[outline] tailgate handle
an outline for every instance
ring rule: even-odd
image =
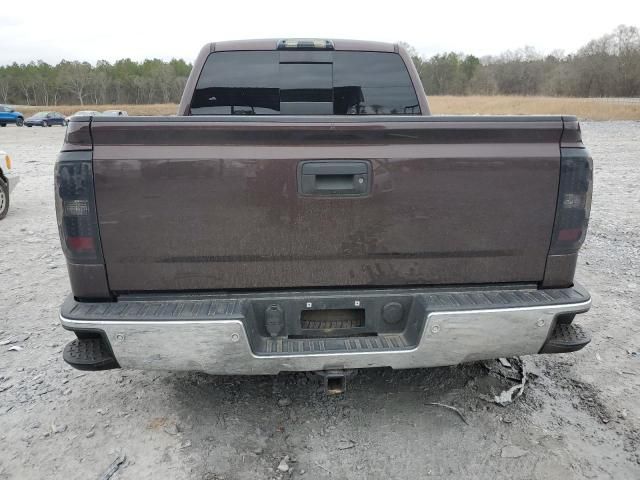
[[[310,161],[299,164],[299,193],[303,195],[313,195],[336,196],[340,195],[351,196],[363,196],[369,193],[370,186],[371,168],[369,162],[363,161]]]

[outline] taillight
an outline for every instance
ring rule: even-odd
[[[590,213],[593,178],[593,168],[592,159],[587,150],[583,148],[561,148],[561,156],[559,194],[551,246],[550,255],[574,253],[578,251],[585,239]]]
[[[91,152],[64,152],[59,155],[55,168],[56,210],[61,241],[63,250],[70,263],[102,263],[103,259],[101,249],[95,204]]]

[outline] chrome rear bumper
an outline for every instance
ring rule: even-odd
[[[508,300],[500,302],[511,306],[498,307],[489,300],[468,309],[464,299],[480,298],[476,293],[452,292],[410,291],[413,300],[412,311],[418,309],[414,338],[406,331],[401,335],[382,335],[374,337],[319,338],[292,340],[285,337],[276,339],[266,338],[268,348],[258,347],[256,341],[257,329],[250,317],[251,306],[265,298],[227,297],[190,298],[181,300],[158,298],[152,300],[132,299],[124,302],[86,304],[67,299],[60,315],[61,324],[69,330],[101,333],[108,342],[119,365],[124,368],[166,370],[199,371],[215,374],[276,374],[282,371],[307,371],[380,367],[399,369],[451,365],[484,359],[539,353],[554,328],[559,315],[585,312],[590,308],[591,300],[585,290],[578,286],[565,290],[529,291],[521,290],[497,291]],[[348,292],[345,296],[367,302],[366,293]],[[328,293],[297,294],[296,299],[332,295]],[[522,305],[514,306],[509,301],[511,293],[520,299]],[[500,297],[491,295],[497,290],[485,290],[480,293],[488,299]],[[441,299],[436,302],[436,297],[449,298],[451,305]],[[378,290],[372,294],[378,298],[383,294]]]

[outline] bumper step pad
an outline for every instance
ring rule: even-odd
[[[119,368],[118,364],[110,350],[102,338],[88,338],[86,339],[76,339],[67,344],[63,352],[63,358],[68,364],[77,369],[82,370],[95,371]]]
[[[577,351],[585,347],[591,340],[590,335],[580,326],[572,324],[557,324],[551,335],[544,345],[540,353],[565,353]]]

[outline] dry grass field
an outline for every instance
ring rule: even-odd
[[[640,120],[640,99],[566,98],[526,96],[430,96],[429,101],[433,114],[494,114],[498,115],[517,114],[562,114],[575,115],[584,120]]]
[[[479,114],[483,115],[492,114],[500,115],[515,114],[565,114],[576,115],[583,120],[640,120],[640,100],[636,99],[559,98],[555,97],[513,96],[429,96],[432,112],[437,115],[444,114],[467,114],[472,115]],[[21,106],[17,108],[27,116],[42,110],[55,110],[67,115],[82,109],[94,109],[101,111],[112,109],[126,110],[131,115],[168,115],[175,114],[178,106],[174,104],[153,104],[151,105],[86,105],[82,107],[76,105],[68,106]]]
[[[27,116],[29,116],[41,111],[56,111],[66,115],[70,115],[81,110],[96,110],[101,112],[107,110],[123,110],[127,111],[129,115],[169,115],[176,114],[177,110],[177,104],[148,104],[110,105],[99,105],[87,104],[83,106],[76,105],[40,106],[15,106],[15,109],[21,112]]]

